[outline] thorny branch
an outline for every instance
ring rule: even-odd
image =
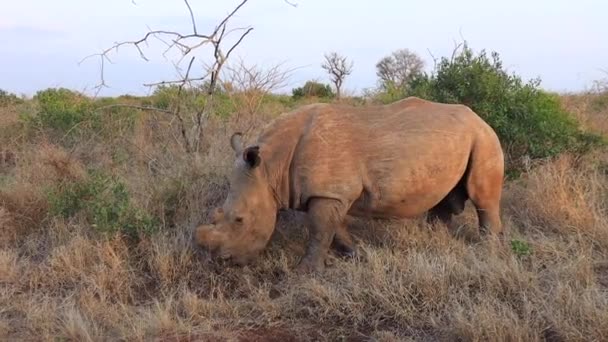
[[[94,87],[97,95],[102,88],[107,87],[105,76],[105,62],[109,60],[109,54],[124,46],[131,46],[135,48],[143,60],[149,61],[149,59],[142,49],[141,45],[148,43],[149,39],[153,37],[158,39],[168,45],[167,49],[163,55],[174,48],[180,49],[182,56],[180,60],[186,57],[195,50],[205,45],[209,44],[213,46],[216,63],[214,63],[214,68],[220,68],[231,53],[254,28],[249,27],[227,30],[228,21],[234,16],[236,12],[246,4],[249,0],[242,0],[237,7],[232,10],[216,27],[210,35],[198,33],[195,16],[188,0],[184,0],[189,13],[192,24],[192,32],[186,34],[175,31],[165,30],[149,30],[141,39],[120,42],[116,42],[115,44],[99,53],[87,56],[80,61],[79,64],[90,58],[98,57],[100,61],[100,83]],[[231,33],[238,31],[245,31],[229,49],[227,54],[223,54],[221,47],[224,39]],[[150,86],[162,84],[180,83],[185,80],[180,79],[175,81],[168,81],[146,84]],[[186,81],[192,81],[203,80],[205,76],[192,79]],[[220,70],[213,70],[209,73],[212,77]],[[194,43],[189,43],[192,39]]]
[[[185,75],[180,75],[179,79],[175,80],[144,84],[150,87],[171,84],[178,84],[178,89],[176,103],[171,113],[177,119],[186,152],[198,151],[200,144],[199,140],[202,134],[203,117],[206,116],[212,101],[212,97],[221,69],[230,55],[254,28],[250,27],[231,29],[227,29],[229,21],[249,0],[243,0],[226,16],[220,21],[211,34],[203,34],[199,33],[194,12],[188,0],[184,0],[190,19],[192,32],[185,33],[168,30],[150,30],[139,39],[119,42],[97,54],[90,55],[81,60],[79,64],[90,58],[97,57],[100,62],[100,83],[94,87],[96,97],[103,87],[107,87],[105,75],[106,62],[110,62],[109,54],[117,51],[124,46],[133,46],[144,61],[150,60],[142,48],[142,44],[148,44],[150,38],[156,38],[168,46],[163,55],[164,56],[174,48],[181,52],[180,62],[195,50],[205,45],[212,45],[214,60],[211,67],[204,72],[202,76],[190,77],[196,57],[191,57]],[[208,98],[202,109],[197,110],[194,118],[195,126],[190,136],[182,113],[183,109],[180,99],[184,87],[195,81],[206,81],[210,77],[210,81],[207,91]],[[223,50],[223,43],[227,36],[236,31],[242,31],[240,37],[228,48],[225,54]]]
[[[150,38],[155,38],[167,46],[162,55],[166,57],[171,50],[177,49],[181,54],[178,62],[174,64],[179,73],[179,64],[196,50],[207,45],[211,46],[213,59],[210,65],[203,65],[203,72],[191,78],[195,57],[191,57],[185,75],[180,74],[178,79],[144,84],[144,86],[153,87],[165,85],[178,85],[177,97],[170,113],[178,121],[184,148],[188,153],[199,151],[203,128],[204,120],[213,106],[213,96],[222,68],[232,53],[252,31],[253,27],[243,27],[228,29],[228,23],[242,7],[246,4],[249,0],[240,0],[239,4],[223,18],[210,34],[203,34],[198,31],[195,14],[188,0],[183,0],[186,6],[191,23],[191,32],[182,32],[167,30],[155,30],[149,29],[140,39],[118,42],[101,52],[83,58],[79,64],[90,58],[99,58],[100,68],[100,83],[94,87],[96,97],[107,84],[105,76],[106,62],[113,63],[108,56],[113,52],[117,52],[122,46],[130,46],[135,48],[141,58],[146,61],[150,60],[142,48],[142,44],[148,44]],[[184,88],[198,81],[207,82],[205,86],[206,98],[201,108],[197,108],[194,113],[188,114],[194,126],[190,128],[186,124],[181,96]],[[236,32],[241,32],[235,41],[225,50],[224,42],[228,36]],[[288,0],[282,0],[289,5],[296,8],[297,4]]]
[[[196,23],[192,9],[188,1],[186,0],[184,0],[190,14],[194,34],[198,34],[196,26]]]

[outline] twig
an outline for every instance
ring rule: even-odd
[[[125,104],[111,104],[113,105],[108,105],[100,107],[99,107],[95,110],[98,111],[119,107],[130,108],[142,110],[146,110],[159,112],[169,114],[173,114],[173,112],[172,111],[156,107],[148,106],[144,106]]]
[[[180,75],[178,80],[163,80],[159,82],[152,82],[143,84],[149,88],[162,85],[175,84],[179,86],[176,102],[173,110],[162,110],[158,108],[139,106],[123,105],[121,106],[145,110],[157,111],[163,113],[172,114],[179,123],[186,152],[197,152],[199,147],[202,134],[203,118],[213,106],[213,95],[224,65],[236,49],[252,31],[253,27],[228,28],[228,23],[235,15],[249,0],[242,0],[224,17],[220,21],[210,34],[203,34],[199,32],[194,11],[189,0],[184,0],[191,25],[191,32],[183,32],[168,30],[154,30],[150,29],[138,39],[118,42],[100,52],[83,58],[78,65],[91,58],[99,58],[100,68],[100,83],[96,87],[96,96],[103,87],[107,87],[105,76],[106,62],[111,62],[109,55],[124,46],[129,46],[135,49],[144,61],[150,61],[142,45],[148,46],[150,37],[158,39],[165,47],[162,56],[166,59],[171,49],[176,48],[181,54],[174,65]],[[207,98],[203,106],[194,113],[188,113],[189,117],[184,117],[182,113],[184,107],[181,102],[181,98],[184,87],[194,82],[210,80],[206,90]],[[214,59],[210,66],[203,65],[206,69],[200,77],[191,77],[195,57],[190,59],[185,75],[181,74],[179,66],[185,58],[192,55],[194,51],[206,45],[211,45]],[[224,49],[223,44],[226,38],[237,31],[241,31],[240,35],[233,44]],[[194,124],[193,131],[186,129],[185,122],[191,118]],[[291,6],[296,7],[295,0],[283,0]]]
[[[185,82],[189,83],[187,82],[201,81],[207,78],[208,74],[207,75],[200,77],[196,78],[192,78],[176,80],[164,81],[152,83],[144,83],[143,85],[147,87],[153,87],[162,85],[177,84],[181,84]]]
[[[248,28],[247,30],[239,39],[228,51],[224,59],[227,59],[235,48],[240,44],[245,37],[246,36],[254,29],[252,28]]]
[[[196,24],[193,12],[188,0],[184,0],[185,3],[187,7],[190,14],[194,34],[195,34],[199,33],[197,31]]]
[[[427,48],[427,51],[431,57],[433,61],[433,66],[435,70],[437,66],[437,59],[432,53],[430,50],[430,49]]]
[[[249,0],[243,0],[230,14],[226,17],[222,21],[216,28],[213,34],[214,37],[222,26],[224,31],[225,29],[225,25],[232,16]]]

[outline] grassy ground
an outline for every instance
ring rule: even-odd
[[[578,160],[568,156],[535,167],[529,174],[505,186],[502,215],[512,239],[505,244],[468,238],[477,221],[470,205],[460,219],[462,234],[452,235],[436,227],[428,227],[422,219],[393,222],[353,220],[350,227],[367,258],[357,261],[335,260],[324,274],[314,277],[291,273],[291,269],[303,251],[307,235],[299,213],[281,212],[278,228],[266,253],[256,265],[232,269],[201,259],[191,245],[191,229],[206,218],[209,208],[221,202],[227,186],[224,176],[232,159],[228,139],[233,130],[254,126],[250,138],[269,117],[250,117],[225,124],[213,120],[206,130],[206,152],[193,162],[184,156],[163,119],[139,112],[129,133],[112,130],[111,134],[83,135],[66,142],[66,138],[22,130],[17,117],[24,105],[0,109],[1,149],[16,154],[16,159],[4,158],[0,166],[0,340],[180,340],[298,341],[315,340],[442,341],[608,341],[608,155],[600,152]],[[158,218],[161,231],[140,239],[99,232],[109,215],[102,210],[114,206],[123,222],[141,224],[146,215]],[[586,96],[567,96],[563,102],[590,128],[608,134],[607,108]],[[96,184],[92,168],[120,178],[120,182],[101,178],[111,184],[112,194],[122,194],[120,183],[128,190],[129,201],[117,200],[101,190],[91,190],[83,207],[64,215],[79,204],[66,197],[76,184]],[[284,109],[275,104],[274,113]]]

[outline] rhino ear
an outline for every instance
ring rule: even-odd
[[[260,164],[261,160],[259,153],[259,146],[251,146],[246,148],[243,152],[243,157],[244,161],[248,164],[250,168],[254,168],[258,166]]]
[[[239,154],[243,151],[242,134],[241,132],[236,132],[231,136],[230,141],[232,149],[238,154]]]

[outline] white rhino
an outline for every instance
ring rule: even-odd
[[[281,115],[266,127],[254,145],[246,147],[242,145],[240,132],[231,136],[231,144],[237,156],[230,178],[230,190],[222,207],[213,209],[213,223],[196,227],[195,242],[213,254],[241,265],[251,262],[266,246],[274,230],[278,209],[291,209],[304,211],[309,219],[310,240],[297,268],[305,270],[321,270],[330,247],[346,255],[353,255],[355,247],[344,222],[346,215],[380,218],[412,218],[428,212],[428,218],[450,224],[452,215],[460,214],[464,209],[465,201],[470,199],[476,208],[481,232],[501,235],[500,203],[504,174],[504,157],[500,142],[494,130],[466,105],[434,103],[413,96],[390,104],[358,107],[341,104],[311,104]]]

